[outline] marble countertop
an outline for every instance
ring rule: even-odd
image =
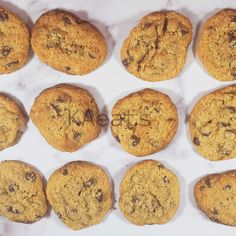
[[[231,84],[227,82],[220,82],[210,77],[203,69],[195,57],[194,47],[201,22],[205,20],[220,9],[229,7],[236,8],[235,0],[141,0],[13,0],[11,1],[0,1],[0,5],[6,7],[20,15],[30,27],[37,18],[44,12],[50,9],[59,8],[66,9],[73,12],[81,18],[89,20],[101,30],[105,36],[109,46],[109,53],[106,61],[99,69],[83,77],[67,75],[56,71],[41,63],[36,56],[31,53],[31,58],[25,67],[15,73],[0,76],[0,91],[8,93],[12,95],[23,103],[28,114],[35,98],[43,89],[59,83],[71,83],[88,89],[95,96],[101,110],[109,113],[115,101],[131,92],[147,87],[154,88],[167,93],[177,105],[180,118],[180,122],[177,134],[173,142],[166,148],[160,152],[144,158],[136,158],[123,151],[112,137],[108,128],[104,129],[100,137],[77,152],[71,154],[58,151],[49,146],[39,133],[30,120],[27,129],[19,143],[13,147],[0,152],[0,160],[10,160],[15,159],[27,162],[35,166],[48,178],[55,169],[72,160],[87,160],[99,164],[109,172],[115,183],[115,198],[118,199],[118,190],[121,177],[130,166],[139,161],[152,158],[160,161],[175,172],[181,181],[181,203],[176,216],[166,225],[153,225],[141,227],[133,225],[126,220],[120,213],[116,202],[115,207],[100,224],[77,232],[66,228],[59,220],[53,211],[46,217],[34,224],[28,225],[10,222],[0,217],[0,236],[15,236],[22,235],[27,236],[78,235],[133,235],[140,236],[145,234],[150,235],[187,235],[198,236],[202,234],[221,235],[235,235],[235,228],[222,225],[211,222],[197,209],[191,192],[195,182],[202,176],[206,174],[228,170],[236,167],[236,159],[218,162],[212,162],[203,158],[194,151],[188,137],[188,130],[186,119],[191,108],[201,95],[213,90]],[[154,83],[142,81],[129,74],[122,66],[119,59],[119,52],[122,41],[127,36],[130,29],[135,26],[140,18],[150,12],[159,10],[176,10],[188,17],[192,22],[194,29],[193,42],[190,46],[186,64],[180,76],[172,80]]]

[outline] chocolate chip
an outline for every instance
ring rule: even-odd
[[[3,46],[1,50],[1,52],[2,56],[6,57],[8,54],[9,56],[9,54],[11,50],[12,49],[8,46]]]
[[[140,140],[140,138],[135,135],[133,135],[131,136],[132,142],[132,146],[137,146],[139,144]]]
[[[220,145],[218,145],[218,152],[221,154],[225,156],[229,156],[232,152],[232,150],[229,150]]]
[[[65,25],[69,25],[72,24],[72,23],[69,17],[65,16],[63,16],[62,19]]]
[[[226,106],[225,108],[227,109],[232,113],[236,113],[236,107],[230,106]]]
[[[102,202],[103,200],[103,193],[101,189],[98,189],[96,193],[96,197],[94,198],[96,198],[98,202]]]
[[[36,178],[36,177],[35,173],[31,172],[26,172],[25,175],[26,180],[29,181],[30,179],[31,182],[35,182]]]
[[[122,60],[122,63],[126,68],[130,66],[130,64],[128,60],[129,59],[126,59]]]
[[[211,211],[212,214],[217,215],[218,215],[218,212],[216,208],[214,208],[213,211]]]
[[[15,214],[19,214],[19,210],[17,209],[15,209],[11,206],[10,205],[7,209],[7,211]]]
[[[96,182],[94,178],[91,178],[82,185],[85,187],[90,187],[96,183],[94,182]]]
[[[89,57],[93,59],[97,58],[95,57],[97,56],[95,56],[90,53],[88,53]]]
[[[8,67],[11,67],[15,65],[19,64],[19,60],[15,60],[5,65]]]
[[[223,188],[223,190],[230,190],[232,186],[228,184],[227,186],[226,184]]]
[[[81,137],[81,133],[77,132],[76,131],[73,135],[73,139],[77,141],[79,141],[79,140]]]
[[[234,72],[231,72],[231,74],[236,80],[236,71],[232,71]]]
[[[9,192],[14,192],[18,190],[18,186],[15,184],[10,184],[8,187]]]
[[[198,137],[194,137],[193,139],[193,143],[198,146],[200,145],[200,141]]]
[[[62,218],[62,214],[58,212],[56,212],[57,216],[61,219]]]
[[[7,21],[9,19],[8,14],[4,13],[5,12],[0,12],[0,21]]]
[[[134,205],[136,203],[141,200],[135,195],[132,195],[132,199],[131,200]]]
[[[78,119],[77,120],[73,118],[72,121],[78,126],[79,126],[83,123]]]
[[[168,20],[166,17],[164,20],[163,29],[162,27],[163,34],[167,31],[168,21]]]
[[[88,119],[92,120],[93,116],[93,110],[89,109],[87,109],[84,114],[86,119]]]
[[[169,183],[169,179],[166,177],[168,176],[164,176],[163,181],[165,183]]]
[[[210,178],[208,177],[207,177],[204,182],[209,189],[211,186]]]
[[[152,24],[153,23],[145,23],[143,26],[144,30],[145,29],[149,28]]]
[[[222,122],[220,123],[223,127],[227,127],[231,125],[229,123]]]
[[[231,18],[231,22],[235,22],[236,24],[236,16],[232,16]]]
[[[157,108],[154,108],[154,110],[158,113],[161,111]]]
[[[61,110],[59,106],[59,105],[52,103],[50,103],[51,108],[56,112],[57,116],[60,116]]]
[[[236,40],[236,35],[235,37],[234,33],[230,32],[229,34],[228,32],[228,42],[230,43]]]
[[[120,143],[120,139],[118,135],[113,136],[115,137],[116,141]]]
[[[62,173],[64,176],[68,175],[68,170],[67,169],[63,169]]]
[[[67,71],[70,71],[71,69],[71,67],[67,66],[63,68]]]
[[[189,33],[189,31],[185,29],[181,28],[181,33],[183,36]]]

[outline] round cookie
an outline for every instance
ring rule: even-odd
[[[113,135],[116,139],[127,152],[136,156],[145,156],[160,151],[172,141],[176,133],[178,125],[178,116],[176,107],[168,96],[155,90],[149,89],[145,89],[131,94],[117,101],[112,110],[112,117],[111,130]]]
[[[41,177],[37,170],[31,166],[25,163],[17,161],[5,161],[0,163],[0,215],[5,217],[11,221],[23,223],[32,223],[37,221],[41,219],[47,212],[47,203],[45,193],[43,187],[43,182]]]
[[[211,174],[204,177],[199,180],[196,184],[194,188],[194,194],[196,202],[198,206],[207,216],[211,220],[215,222],[227,225],[236,226],[236,181],[235,183],[236,175],[236,171],[235,170],[217,174]]]
[[[9,96],[0,93],[0,151],[15,144],[16,144],[23,132],[26,127],[27,118],[25,116],[19,105],[11,98]]]
[[[191,139],[195,148],[201,155],[210,160],[214,161],[230,159],[236,157],[236,85],[231,85],[215,91],[204,96],[195,104],[189,118],[189,128]]]
[[[128,37],[124,42],[121,49],[121,59],[124,66],[128,71],[140,79],[153,82],[167,80],[171,79],[179,75],[185,63],[188,47],[192,39],[192,26],[190,21],[182,15],[173,11],[168,12],[154,12],[143,17],[138,24],[130,33]]]
[[[175,174],[166,168],[159,162],[152,160],[146,160],[138,163],[128,170],[122,180],[120,187],[119,208],[123,215],[131,222],[136,225],[155,224],[165,224],[173,217],[176,212],[179,205],[180,197],[180,187],[178,179]]]
[[[30,45],[30,37],[28,29],[24,23],[18,16],[11,12],[6,9],[0,7],[0,30],[1,34],[0,47],[0,74],[5,74],[13,72],[23,67],[26,63],[28,58]]]
[[[101,130],[101,126],[97,122],[97,118],[99,115],[99,109],[92,95],[87,90],[66,84],[62,84],[43,90],[35,100],[30,112],[30,116],[33,122],[50,145],[59,150],[67,152],[73,152],[79,149],[86,144],[97,138]]]
[[[199,37],[197,49],[197,54],[203,65],[210,75],[216,79],[222,81],[231,81],[236,80],[236,10],[232,9],[224,9],[219,12],[204,23]]]
[[[47,12],[40,16],[33,27],[31,40],[32,48],[41,61],[55,69],[68,74],[77,75],[85,75],[99,67],[105,60],[107,53],[107,49],[106,42],[103,35],[101,33],[97,28],[88,22],[80,19],[70,12],[58,9],[55,9]]]
[[[112,191],[108,176],[103,169],[91,163],[82,161],[75,161],[67,164],[54,172],[49,178],[46,190],[48,200],[55,212],[63,223],[71,229],[77,230],[100,223],[111,207],[112,205]]]

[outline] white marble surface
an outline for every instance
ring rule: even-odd
[[[19,143],[15,146],[0,152],[0,160],[18,159],[33,164],[48,178],[55,169],[72,160],[86,160],[94,162],[102,166],[109,172],[115,183],[115,196],[118,200],[118,189],[121,178],[128,167],[141,160],[150,158],[161,161],[178,175],[181,182],[181,204],[175,217],[166,225],[155,225],[140,227],[131,224],[125,220],[117,208],[108,214],[101,224],[77,232],[66,228],[57,218],[53,211],[46,217],[34,224],[28,225],[10,222],[0,217],[0,236],[11,236],[22,235],[27,236],[78,235],[134,235],[138,236],[145,235],[194,235],[198,236],[202,234],[216,235],[235,235],[235,228],[214,223],[210,221],[197,209],[192,196],[192,188],[197,179],[206,174],[236,168],[236,159],[219,162],[211,162],[201,157],[193,150],[188,137],[186,118],[193,104],[201,95],[230,83],[219,82],[208,76],[194,56],[194,48],[191,44],[186,65],[180,76],[170,81],[152,83],[141,81],[124,70],[119,59],[119,51],[121,43],[131,29],[141,17],[152,11],[161,10],[177,10],[187,16],[191,21],[194,27],[194,43],[201,22],[221,8],[232,7],[236,8],[236,0],[230,0],[126,0],[13,0],[11,1],[0,1],[0,5],[4,6],[17,13],[32,27],[33,23],[44,11],[55,8],[69,9],[83,19],[88,19],[96,25],[105,35],[109,45],[109,55],[104,65],[92,73],[83,77],[77,76],[71,76],[58,72],[43,64],[33,54],[27,65],[22,69],[12,74],[0,76],[0,91],[11,94],[23,103],[28,114],[35,97],[45,88],[63,82],[79,85],[91,91],[97,100],[102,111],[110,112],[113,105],[117,99],[131,92],[147,87],[158,89],[169,94],[178,107],[180,118],[180,125],[175,139],[165,150],[145,158],[136,158],[124,152],[112,137],[109,130],[105,128],[99,138],[79,151],[72,154],[59,152],[48,145],[31,122],[29,121],[27,129]]]

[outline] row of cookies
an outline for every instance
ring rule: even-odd
[[[34,51],[41,61],[55,69],[73,75],[85,75],[99,67],[105,60],[107,53],[107,46],[103,35],[96,27],[86,21],[82,20],[70,12],[58,9],[49,11],[40,16],[33,26],[31,38],[29,31],[24,23],[19,17],[5,9],[0,8],[0,30],[2,33],[2,39],[0,43],[0,74],[9,73],[21,68],[26,64],[29,52],[30,42]],[[171,11],[169,12],[154,12],[142,18],[137,26],[132,30],[127,38],[124,42],[121,49],[121,59],[124,66],[130,73],[141,79],[148,81],[159,81],[171,79],[179,75],[182,70],[185,63],[188,47],[192,39],[192,24],[186,17],[176,12]],[[202,63],[206,69],[214,78],[224,81],[231,81],[236,79],[236,62],[235,58],[236,40],[236,11],[232,9],[226,9],[221,11],[207,21],[203,26],[198,42],[197,53]]]
[[[87,90],[67,84],[61,84],[43,90],[36,98],[30,112],[30,116],[33,122],[39,131],[49,144],[60,151],[69,152],[73,152],[78,150],[83,146],[98,137],[101,131],[102,127],[109,124],[109,120],[106,114],[100,114],[99,109],[94,98]],[[174,139],[179,124],[177,108],[168,95],[152,89],[145,89],[130,94],[116,102],[112,109],[111,132],[114,137],[127,152],[135,156],[146,156],[158,152],[167,146]],[[236,157],[236,85],[231,85],[212,92],[204,96],[195,104],[189,117],[189,129],[191,140],[194,146],[199,153],[206,158],[213,161],[230,159]],[[5,95],[0,95],[0,151],[15,144],[25,128],[27,119],[19,106],[14,100]]]
[[[33,167],[25,163],[17,161],[5,161],[0,163],[0,215],[12,221],[23,223],[33,223],[39,220],[47,214],[48,210],[47,200],[59,218],[66,226],[72,229],[77,230],[100,223],[104,217],[113,206],[114,201],[113,196],[113,192],[109,178],[103,169],[92,163],[80,161],[76,161],[68,163],[55,171],[49,178],[46,188],[46,193],[45,195],[43,180],[41,174]],[[152,160],[146,160],[138,163],[129,169],[124,176],[120,184],[119,209],[126,219],[136,225],[157,224],[164,224],[170,221],[174,216],[179,206],[180,198],[180,184],[178,179],[174,173],[165,167],[159,162]],[[236,171],[224,172],[226,173],[208,175],[200,179],[195,185],[194,190],[194,194],[198,207],[213,221],[227,225],[236,226],[236,200],[235,196],[236,186],[235,181],[236,175]]]

